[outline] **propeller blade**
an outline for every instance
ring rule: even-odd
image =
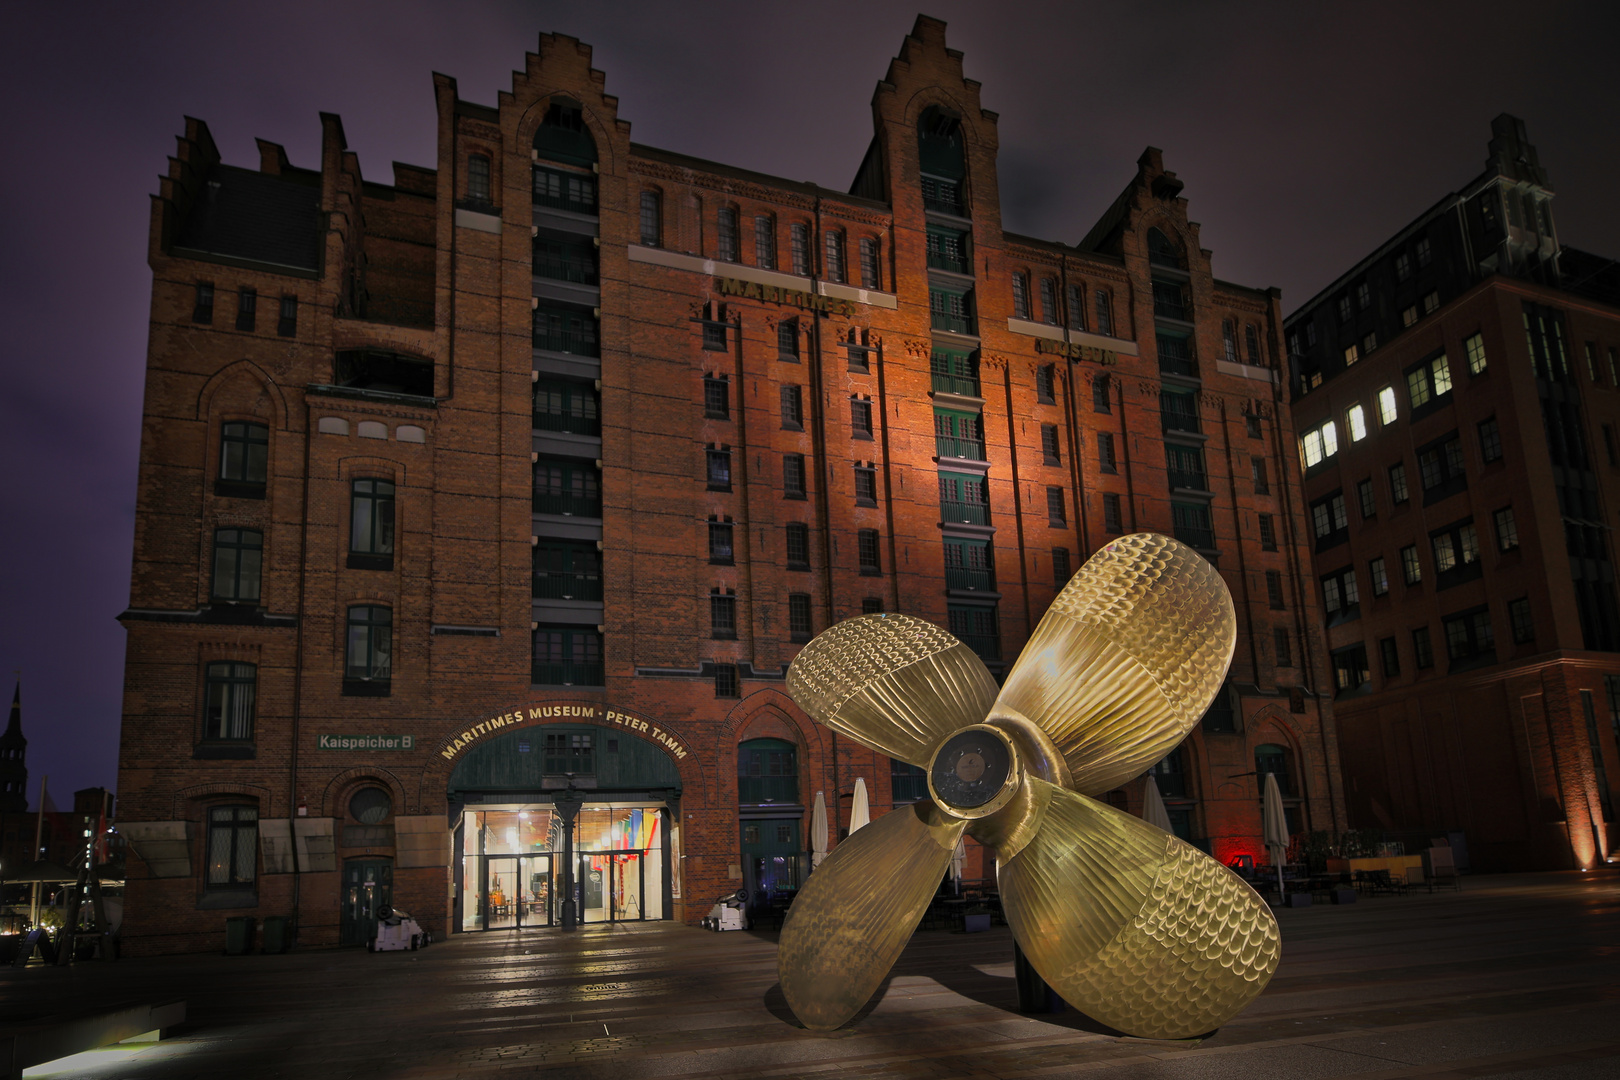
[[[1090,1016],[1128,1034],[1144,1038],[1183,1039],[1211,1032],[1243,1009],[1266,986],[1280,959],[1279,931],[1271,911],[1251,887],[1213,859],[1171,835],[1103,803],[1030,777],[1025,782],[1050,789],[1051,800],[1034,838],[996,871],[1005,914],[1020,946],[1039,973],[1065,1000]]]
[[[946,817],[927,798],[913,805],[895,808],[840,843],[800,890],[789,911],[780,936],[778,974],[785,998],[797,1017],[810,1029],[833,1030],[848,1021],[868,1002],[899,957],[939,885],[967,822]]]
[[[1236,641],[1236,621],[1230,594],[1216,569],[1189,547],[1160,534],[1138,533],[1117,539],[1093,555],[1063,589],[1041,621],[1008,676],[991,714],[1026,718],[1047,733],[1069,765],[1075,790],[1095,795],[1119,786],[1165,756],[1199,720],[1225,679]]]
[[[933,749],[948,735],[964,726],[981,722],[998,692],[993,678],[975,653],[943,629],[922,619],[896,613],[855,617],[827,629],[805,646],[790,666],[785,682],[789,695],[813,719],[879,753],[920,766],[927,766]]]

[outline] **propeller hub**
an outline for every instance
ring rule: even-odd
[[[1004,732],[985,724],[974,724],[959,730],[938,747],[928,768],[930,794],[945,813],[963,819],[976,819],[992,814],[1006,805],[1019,786],[1022,768],[1017,747]]]

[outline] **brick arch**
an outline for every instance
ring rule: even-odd
[[[238,782],[234,783],[214,782],[195,785],[176,790],[173,796],[173,814],[175,820],[186,820],[185,807],[187,803],[218,796],[231,796],[255,799],[260,803],[260,818],[273,818],[281,816],[272,812],[274,798],[270,788],[264,785]]]
[[[257,385],[263,396],[270,404],[272,426],[278,430],[287,430],[288,405],[279,387],[260,365],[248,359],[242,359],[225,365],[204,381],[198,392],[195,419],[208,421],[216,418],[215,401],[223,390],[238,380],[247,380]]]
[[[1268,704],[1260,709],[1251,720],[1245,723],[1247,766],[1252,770],[1254,750],[1260,744],[1275,742],[1285,745],[1291,757],[1292,778],[1296,789],[1293,797],[1307,802],[1308,794],[1306,790],[1308,778],[1305,771],[1306,761],[1303,750],[1303,738],[1299,730],[1288,718],[1289,714],[1276,704]],[[1263,792],[1257,776],[1257,791]]]
[[[387,788],[394,803],[394,815],[411,812],[407,807],[408,798],[404,782],[390,770],[374,766],[358,766],[338,773],[330,778],[320,797],[319,807],[322,812],[316,816],[333,817],[343,817],[346,808],[335,804],[337,796],[349,789],[358,786],[355,782],[365,780],[377,783]]]
[[[1148,253],[1148,234],[1150,230],[1157,229],[1169,239],[1178,244],[1181,250],[1181,256],[1189,272],[1192,265],[1192,256],[1197,247],[1195,240],[1177,216],[1168,209],[1157,206],[1143,213],[1137,224],[1142,242],[1142,252],[1145,257]]]
[[[509,153],[514,153],[526,158],[533,147],[536,134],[553,100],[562,99],[579,105],[582,118],[590,132],[597,151],[598,176],[616,172],[618,154],[614,139],[618,122],[617,117],[606,121],[598,114],[604,107],[599,103],[595,105],[583,99],[594,95],[562,88],[557,88],[539,94],[520,117],[514,133],[514,145],[507,148]]]
[[[967,140],[981,143],[998,141],[987,137],[980,124],[989,124],[991,131],[995,131],[995,125],[981,116],[982,107],[975,107],[956,98],[945,88],[934,84],[918,88],[904,107],[903,114],[907,129],[915,135],[923,112],[931,106],[938,106],[952,112],[964,130],[964,135]],[[968,180],[973,181],[971,165]]]

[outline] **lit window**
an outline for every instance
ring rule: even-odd
[[[1320,427],[1307,431],[1301,439],[1301,452],[1306,468],[1311,468],[1336,454],[1338,449],[1336,427],[1332,420],[1323,423]]]
[[[1432,360],[1411,369],[1407,372],[1408,391],[1411,404],[1414,410],[1452,391],[1452,381],[1446,356],[1442,354]]]
[[[1349,409],[1347,415],[1347,428],[1351,443],[1359,442],[1368,435],[1364,408],[1358,404]]]
[[[1389,590],[1388,575],[1384,558],[1381,556],[1370,560],[1369,567],[1373,596],[1385,596]]]
[[[1402,328],[1409,327],[1417,322],[1419,317],[1416,305],[1412,305],[1402,310],[1401,314]]]
[[[1512,508],[1508,507],[1496,511],[1494,515],[1494,522],[1499,550],[1507,551],[1519,548],[1519,539],[1516,524]]]
[[[1354,365],[1358,361],[1359,357],[1358,347],[1354,343],[1343,350],[1343,354],[1344,362],[1346,367]]]
[[[1386,426],[1395,422],[1398,417],[1395,392],[1392,386],[1385,386],[1378,391],[1377,399],[1379,411],[1380,423]]]
[[[1416,545],[1401,548],[1400,554],[1404,581],[1408,586],[1420,583],[1422,576],[1421,566]]]
[[[1487,359],[1482,334],[1476,333],[1465,339],[1463,345],[1470,373],[1477,376],[1487,368]]]
[[[1438,292],[1430,292],[1422,298],[1423,311],[1425,315],[1431,314],[1439,308],[1440,304]]]

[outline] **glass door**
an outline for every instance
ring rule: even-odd
[[[552,924],[550,900],[554,890],[551,874],[551,855],[526,856],[519,860],[519,879],[521,883],[521,890],[517,898],[517,912],[518,924],[522,926],[547,926]]]
[[[607,882],[612,853],[581,852],[579,856],[576,881],[578,921],[583,924],[606,922],[611,920],[610,894],[607,888]]]
[[[484,894],[487,900],[485,929],[513,928],[519,925],[518,916],[522,893],[523,877],[519,858],[512,857],[488,857],[485,861],[486,881]]]

